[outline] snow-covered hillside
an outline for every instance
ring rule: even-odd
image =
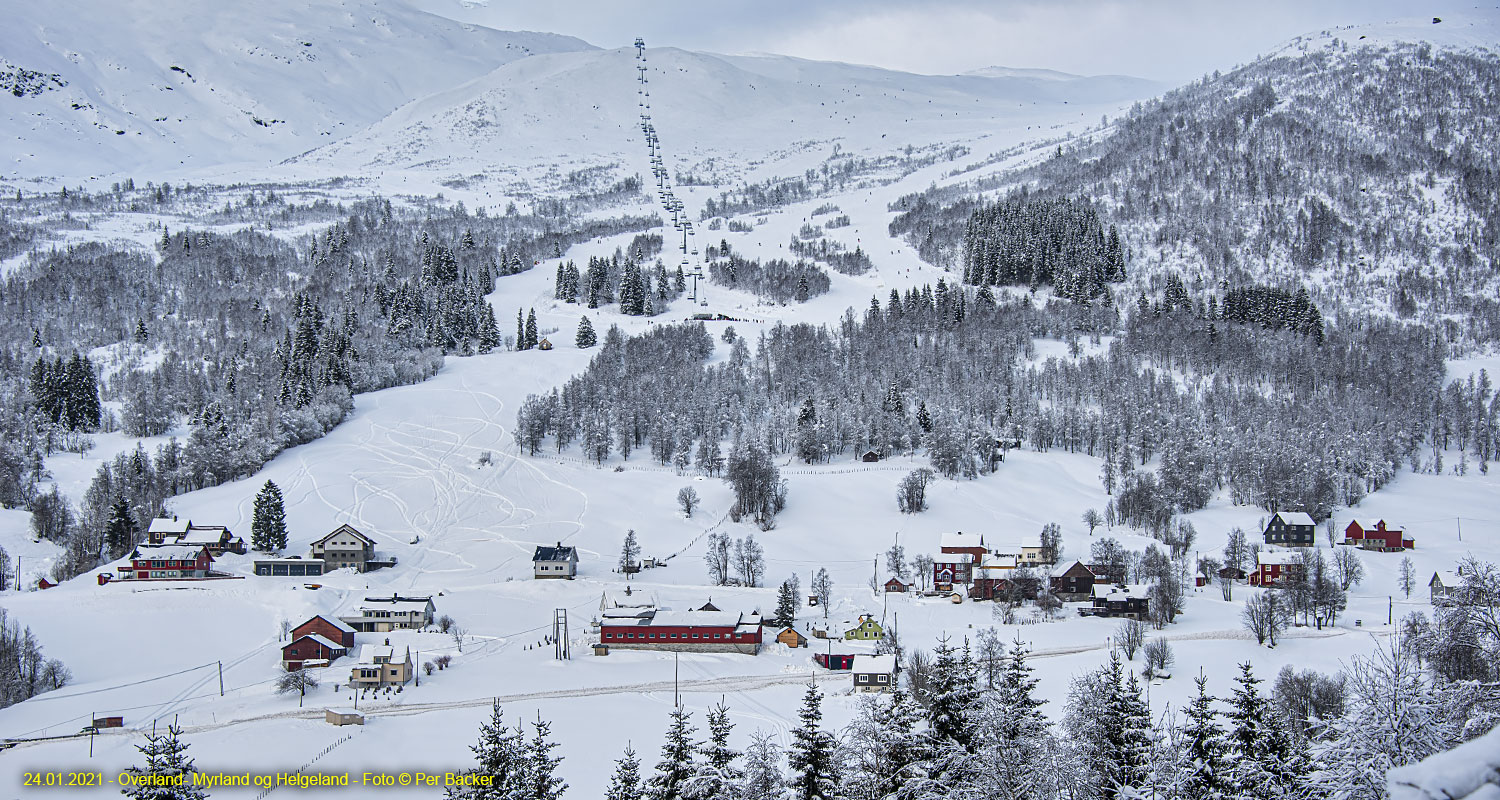
[[[535,54],[592,48],[580,39],[552,34],[503,32],[459,23],[418,11],[398,0],[323,0],[217,4],[210,15],[199,4],[138,0],[104,3],[62,0],[48,3],[23,3],[8,7],[0,74],[37,75],[21,86],[8,84],[0,98],[0,137],[8,143],[0,174],[9,177],[160,173],[164,169],[276,161],[351,135],[403,104],[486,73],[503,64]]]

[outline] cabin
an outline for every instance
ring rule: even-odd
[[[209,577],[214,559],[206,546],[162,545],[155,546],[143,544],[136,547],[130,556],[131,565],[116,567],[117,578],[124,580],[155,580],[200,579]]]
[[[1316,526],[1312,517],[1304,512],[1296,512],[1278,511],[1269,518],[1263,531],[1263,536],[1265,544],[1293,547],[1311,547],[1315,545]]]
[[[403,685],[412,679],[413,674],[413,665],[409,647],[405,648],[404,657],[398,661],[394,656],[394,647],[389,645],[376,645],[369,644],[361,646],[359,662],[352,667],[350,685],[356,688],[374,688]]]
[[[858,623],[846,630],[843,636],[844,640],[857,640],[870,641],[879,640],[883,635],[883,628],[875,621],[871,615],[861,614]]]
[[[325,709],[325,722],[334,726],[355,725],[363,725],[365,719],[363,715],[352,708],[346,709]]]
[[[888,593],[905,593],[910,591],[910,585],[902,581],[898,578],[892,576],[884,585],[884,591]]]
[[[553,345],[548,338],[541,338],[538,344],[538,349],[544,351],[549,351],[553,349]]]
[[[227,553],[244,554],[248,551],[245,542],[224,526],[196,526],[189,520],[178,520],[175,516],[171,518],[155,518],[148,526],[146,540],[150,545],[162,545],[205,546],[216,559]]]
[[[366,597],[354,610],[354,614],[338,617],[339,621],[360,632],[385,632],[401,629],[422,629],[432,624],[435,608],[430,596],[405,597],[393,594],[389,597]]]
[[[1279,585],[1302,570],[1296,553],[1282,550],[1262,550],[1257,555],[1257,569],[1249,576],[1249,583],[1253,586],[1267,587]]]
[[[726,611],[673,611],[649,607],[642,609],[619,609],[629,614],[605,614],[600,627],[600,642],[614,648],[688,652],[728,652],[756,655],[762,642],[762,620],[758,614]]]
[[[39,579],[38,580],[36,586],[37,590],[44,590],[54,588],[57,584],[44,577]]]
[[[1149,613],[1149,587],[1144,584],[1126,584],[1104,585],[1095,584],[1092,588],[1092,606],[1090,610],[1093,616],[1125,618],[1139,620],[1145,618]]]
[[[576,576],[578,559],[576,548],[562,545],[559,541],[555,546],[537,546],[533,556],[534,579],[572,579]]]
[[[1456,571],[1445,570],[1435,572],[1429,582],[1430,602],[1435,606],[1447,605],[1455,601],[1463,585],[1463,577]]]
[[[854,692],[881,692],[890,691],[896,684],[896,670],[895,655],[856,655],[853,659],[851,668]]]
[[[880,461],[881,457],[880,453],[874,450],[866,450],[859,455],[859,460],[864,463],[875,463]]]
[[[257,559],[253,561],[255,575],[262,577],[297,577],[320,576],[324,574],[325,564],[321,559],[290,556],[282,558],[275,558]]]
[[[1093,587],[1096,583],[1096,575],[1083,562],[1075,560],[1072,564],[1055,568],[1049,577],[1049,588],[1052,594],[1063,602],[1079,602],[1091,600],[1093,592]]]
[[[1403,529],[1389,527],[1385,520],[1356,520],[1350,522],[1345,531],[1345,538],[1342,544],[1357,546],[1363,549],[1381,552],[1398,552],[1408,549],[1414,549],[1414,540],[1407,537]]]
[[[344,524],[311,544],[311,558],[324,561],[324,569],[328,571],[351,567],[360,572],[367,572],[375,567],[374,541],[369,537],[350,525]]]
[[[808,647],[808,638],[793,627],[786,627],[781,630],[775,638],[777,642],[781,643],[793,648],[804,647]]]

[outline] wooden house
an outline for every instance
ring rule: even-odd
[[[1414,549],[1414,539],[1407,537],[1403,529],[1389,527],[1385,520],[1359,520],[1355,519],[1346,528],[1343,544],[1357,546],[1363,549],[1381,552],[1397,552],[1407,549]]]
[[[430,596],[405,597],[393,594],[389,597],[366,597],[354,610],[354,614],[338,617],[340,621],[360,632],[386,632],[399,629],[422,629],[432,624],[435,612],[435,607]]]
[[[1257,553],[1257,563],[1255,572],[1251,573],[1249,580],[1250,585],[1264,587],[1274,586],[1282,583],[1301,570],[1301,565],[1296,553],[1284,550],[1262,550]]]
[[[883,634],[883,628],[875,621],[871,615],[861,614],[857,624],[845,631],[843,638],[847,640],[857,640],[870,641],[879,640]]]
[[[206,546],[161,545],[157,546],[143,544],[136,547],[130,556],[130,565],[116,567],[117,578],[124,580],[177,579],[200,579],[209,577],[214,559]]]
[[[538,349],[544,351],[549,351],[553,349],[553,345],[548,338],[543,337],[538,341]]]
[[[413,674],[413,664],[409,647],[405,648],[404,656],[400,659],[394,658],[394,646],[366,644],[361,647],[359,662],[352,667],[350,685],[356,688],[376,688],[393,685],[403,685],[412,679]]]
[[[1463,585],[1463,578],[1458,572],[1446,570],[1435,572],[1429,582],[1430,601],[1435,607],[1449,604],[1457,597]]]
[[[1263,531],[1264,542],[1269,545],[1275,545],[1293,547],[1311,547],[1315,545],[1316,524],[1311,516],[1304,512],[1279,511],[1271,515]]]
[[[776,636],[776,641],[793,648],[804,647],[808,647],[808,638],[794,628],[789,626],[782,629]]]
[[[348,653],[348,647],[317,633],[294,635],[292,641],[282,647],[282,664],[287,671],[297,671],[306,666],[325,666]]]
[[[150,545],[162,545],[205,546],[214,557],[221,557],[226,553],[244,554],[248,551],[245,542],[224,526],[209,525],[205,526],[195,525],[189,520],[178,520],[175,516],[171,518],[155,518],[148,526],[146,540]]]
[[[37,590],[44,590],[54,588],[57,584],[44,577],[39,579],[38,580],[36,586]]]
[[[359,572],[368,572],[375,557],[373,540],[352,526],[344,524],[311,544],[311,558],[323,561],[327,571],[350,567]]]
[[[853,681],[853,687],[856,692],[879,692],[890,691],[896,683],[896,670],[895,655],[856,655],[853,659],[851,669]]]
[[[898,578],[892,577],[884,584],[884,591],[888,593],[905,593],[910,591],[910,585],[902,581]]]
[[[1055,568],[1049,577],[1049,588],[1052,594],[1063,602],[1078,602],[1090,600],[1093,595],[1093,587],[1096,582],[1096,575],[1083,562],[1075,560],[1072,564]]]
[[[352,648],[355,642],[355,628],[333,617],[318,615],[312,617],[303,623],[292,629],[291,634],[293,638],[304,635],[319,634],[347,648]]]
[[[1096,584],[1092,590],[1092,616],[1116,617],[1140,620],[1149,614],[1149,603],[1148,586],[1144,584],[1128,584],[1102,585]]]
[[[578,559],[576,548],[562,545],[559,541],[555,546],[537,546],[533,556],[534,579],[572,579],[576,576]]]
[[[874,450],[866,450],[860,454],[859,460],[864,463],[875,463],[881,461],[881,456],[879,452]]]

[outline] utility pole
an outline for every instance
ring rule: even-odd
[[[1457,529],[1458,539],[1459,543],[1462,541],[1461,524],[1461,518],[1455,516],[1455,521]]]
[[[219,693],[222,698],[224,695],[224,689],[222,671],[222,660],[216,662],[218,667]]]
[[[680,709],[681,707],[679,685],[679,653],[674,650],[674,707]]]
[[[1392,624],[1393,618],[1393,596],[1388,596],[1388,626]]]

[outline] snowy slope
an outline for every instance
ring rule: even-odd
[[[1405,43],[1425,42],[1439,48],[1466,51],[1480,50],[1493,52],[1500,49],[1500,6],[1475,6],[1456,13],[1447,13],[1435,7],[1432,15],[1334,27],[1296,37],[1270,52],[1268,56],[1291,55],[1331,46],[1333,38],[1350,47],[1382,47]]]
[[[459,23],[412,9],[398,0],[319,0],[221,4],[209,15],[195,3],[134,0],[107,3],[62,0],[58,2],[14,4],[9,8],[0,59],[0,73],[22,69],[48,76],[39,94],[0,94],[0,139],[9,143],[0,176],[129,174],[183,165],[279,160],[357,131],[402,104],[485,73],[502,64],[537,53],[591,48],[579,39],[546,33],[508,33]]]
[[[972,137],[994,129],[1055,119],[1078,119],[1088,105],[1116,105],[1152,95],[1160,86],[1131,78],[1083,78],[1061,81],[1025,77],[925,76],[861,66],[770,56],[730,57],[665,48],[647,50],[650,110],[667,154],[692,160],[710,155],[753,159],[797,142],[838,140],[852,150],[879,145],[890,151],[907,144]],[[628,49],[547,54],[508,64],[468,84],[409,104],[365,131],[303,157],[298,163],[387,168],[556,162],[594,156],[609,160],[644,151],[638,130],[636,50]]]

